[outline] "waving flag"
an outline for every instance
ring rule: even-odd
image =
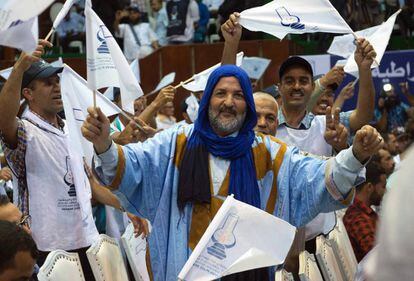
[[[143,95],[142,90],[127,61],[116,41],[108,29],[92,9],[90,1],[86,1],[85,11],[86,21],[87,64],[87,75],[88,85],[90,89],[95,90],[108,87],[119,87],[121,91],[121,96],[122,108],[133,115],[134,112],[133,101]]]
[[[6,46],[22,50],[28,53],[32,52],[36,49],[38,42],[39,35],[38,26],[38,20],[37,16],[25,21],[19,22],[12,26],[7,29],[0,32],[0,45]]]
[[[355,41],[355,37],[351,34],[345,34],[347,35],[335,36],[327,52],[330,54],[340,56],[346,58],[347,58],[351,55],[352,55],[356,48],[356,46],[354,42]],[[367,38],[377,31],[380,26],[381,25],[377,25],[366,29],[355,32],[358,38],[362,37],[363,38]]]
[[[76,0],[66,0],[62,8],[56,17],[53,23],[53,29],[56,29],[64,18],[65,18],[68,13]]]
[[[310,1],[298,0],[276,0],[262,6],[249,9],[241,12],[240,19],[240,24],[244,27],[252,31],[262,31],[282,39],[288,34],[298,34],[319,32],[336,33],[352,33],[353,31],[332,5],[329,0],[314,0]]]
[[[229,195],[210,224],[178,276],[179,280],[191,281],[194,280],[214,280],[221,277],[235,273],[258,268],[272,266],[283,263],[287,255],[293,241],[295,234],[295,227],[284,221],[257,208],[237,200]],[[254,221],[254,227],[251,226]]]
[[[194,80],[193,81],[183,85],[183,88],[187,89],[189,91],[193,92],[197,92],[204,91],[204,90],[206,86],[209,75],[217,68],[221,65],[221,63],[217,63],[217,64],[201,72],[194,75],[193,76]],[[236,60],[236,65],[241,67],[242,63],[244,54],[243,52],[238,52]]]
[[[376,60],[380,63],[384,54],[390,38],[395,22],[396,18],[401,11],[399,10],[390,16],[386,22],[382,23],[374,33],[366,38],[371,44],[376,52],[377,56],[376,55]],[[344,68],[344,72],[351,74],[358,72],[358,67],[355,61],[354,56],[354,52],[349,57]],[[370,68],[375,68],[380,66],[374,63]]]
[[[45,10],[54,0],[2,0],[0,3],[0,31],[3,31],[9,28],[22,22],[27,21],[37,16]]]

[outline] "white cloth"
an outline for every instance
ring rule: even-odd
[[[190,0],[187,12],[186,21],[186,27],[183,35],[176,35],[168,37],[169,42],[170,41],[181,42],[187,42],[193,40],[194,34],[194,23],[200,20],[199,10],[198,6],[195,0]]]
[[[108,29],[92,9],[90,0],[87,0],[85,8],[86,30],[87,60],[87,73],[88,87],[93,90],[109,87],[120,87],[122,108],[129,113],[134,114],[134,101],[144,94],[121,49]]]
[[[332,5],[329,0],[314,0],[310,2],[302,0],[276,0],[259,7],[255,7],[241,12],[239,23],[244,27],[252,31],[262,31],[282,39],[288,34],[297,34],[321,32],[334,33],[352,33],[352,30],[344,19],[340,15],[336,9]]]
[[[390,280],[413,280],[413,271],[414,257],[412,254],[414,250],[414,244],[413,242],[414,230],[413,226],[414,216],[412,209],[414,198],[414,191],[412,181],[414,157],[414,151],[412,145],[401,164],[400,169],[394,173],[394,181],[391,183],[392,187],[385,195],[382,202],[382,212],[376,238],[377,246],[374,254],[369,256],[369,266],[364,268],[364,272],[367,276],[367,280],[381,281]]]
[[[91,211],[86,219],[82,221],[81,209],[79,204],[75,187],[68,147],[68,132],[63,132],[47,123],[29,111],[23,115],[23,121],[27,134],[27,148],[25,158],[27,182],[29,194],[29,211],[32,218],[31,232],[39,250],[44,251],[50,251],[58,249],[71,250],[90,246],[98,236]],[[78,164],[83,166],[83,162]]]
[[[17,24],[5,30],[0,32],[0,45],[7,46],[14,48],[20,49],[26,52],[31,53],[36,49],[39,37],[38,21],[38,17],[34,17],[28,20]]]
[[[131,29],[128,24],[119,24],[119,32],[115,34],[118,37],[123,38],[124,48],[124,52],[125,56],[130,63],[135,59],[138,58],[140,59],[148,55],[153,52],[152,42],[159,40],[157,36],[148,23],[140,23],[133,26],[134,29],[139,40],[140,45],[137,45],[135,38]]]
[[[176,124],[176,121],[174,117],[171,117],[170,119],[163,116],[160,119],[160,116],[157,116],[156,119],[157,130],[161,130],[159,129],[165,130],[172,127]]]
[[[325,116],[319,115],[321,116],[315,116],[311,123],[310,129],[296,129],[285,126],[279,126],[277,130],[276,137],[290,145],[298,147],[301,150],[315,155],[324,156],[332,156],[332,146],[326,143],[324,136],[326,125],[326,121]],[[336,221],[335,213],[321,213],[305,226],[306,241],[312,239],[321,233],[326,234],[330,232],[335,227]]]

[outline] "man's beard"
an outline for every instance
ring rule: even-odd
[[[240,130],[245,120],[246,116],[246,111],[242,114],[237,114],[236,110],[233,109],[228,107],[222,106],[218,112],[213,111],[210,106],[208,113],[210,124],[214,131],[223,134],[230,134]],[[231,113],[235,115],[234,118],[230,119],[226,119],[225,121],[220,120],[219,114],[225,112]]]

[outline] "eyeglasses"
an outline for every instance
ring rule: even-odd
[[[24,215],[21,219],[17,224],[17,226],[22,227],[24,226],[29,227],[29,221],[31,218],[31,216],[29,215]]]

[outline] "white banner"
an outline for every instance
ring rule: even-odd
[[[65,18],[68,13],[76,0],[66,0],[62,8],[56,17],[53,23],[53,28],[56,29],[64,18]]]
[[[38,44],[39,37],[38,20],[37,16],[25,21],[19,22],[12,26],[0,32],[0,45],[6,46],[14,48],[19,49],[28,53],[32,53],[36,48]]]
[[[228,196],[222,206],[217,213],[181,271],[178,277],[181,280],[191,281],[194,280],[214,280],[221,277],[235,273],[258,268],[273,266],[283,263],[294,239],[296,228],[284,221],[259,209]]]
[[[183,85],[183,88],[187,89],[189,91],[193,92],[197,92],[204,91],[205,87],[206,87],[207,81],[210,75],[214,70],[220,66],[221,66],[221,63],[217,63],[217,64],[201,72],[196,74],[193,76],[194,80],[193,81]],[[241,66],[243,61],[244,53],[242,52],[237,53],[236,64],[237,66]]]
[[[265,32],[282,39],[288,34],[298,34],[319,32],[336,33],[352,33],[352,30],[346,22],[332,5],[329,0],[314,0],[310,1],[298,0],[276,0],[259,7],[252,8],[241,12],[240,19],[240,24],[244,27],[252,31],[260,31]]]
[[[127,61],[116,41],[105,25],[92,9],[88,0],[85,7],[86,25],[87,59],[87,77],[89,88],[95,90],[108,87],[119,87],[121,91],[121,96],[122,108],[129,113],[134,114],[133,101],[144,94]]]
[[[377,55],[375,60],[380,64],[384,54],[390,38],[395,22],[397,15],[402,11],[398,9],[398,11],[389,17],[388,20],[380,25],[376,32],[375,32],[370,36],[365,38],[370,42],[374,49]],[[352,75],[354,73],[358,71],[358,67],[355,61],[354,56],[355,50],[352,55],[350,55],[344,68],[344,71]],[[374,62],[370,68],[375,68],[379,66]]]
[[[252,79],[259,80],[263,75],[269,65],[271,61],[272,60],[264,58],[256,57],[244,57],[241,66],[242,69],[246,71],[250,79]]]
[[[45,10],[54,0],[0,0],[0,31],[7,29],[24,21],[27,21],[37,16]]]

